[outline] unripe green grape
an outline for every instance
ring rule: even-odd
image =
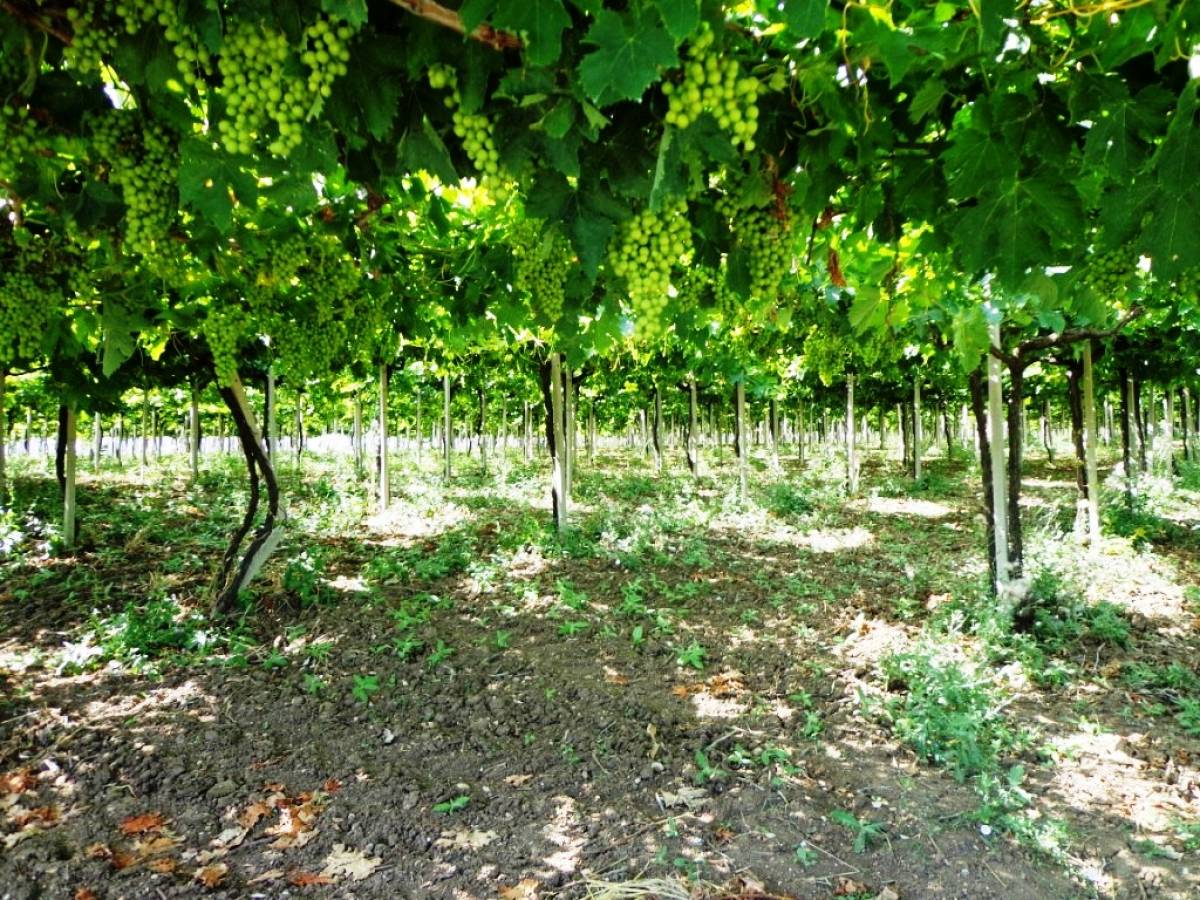
[[[689,127],[705,112],[711,114],[720,127],[731,136],[732,142],[747,151],[753,150],[758,111],[756,104],[760,86],[755,78],[741,76],[739,63],[733,57],[723,61],[712,51],[714,37],[710,28],[706,25],[688,50],[688,60],[682,68],[684,79],[679,85],[664,84],[663,91],[668,100],[667,124],[682,129]]]

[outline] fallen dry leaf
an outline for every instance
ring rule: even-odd
[[[446,849],[462,849],[477,850],[493,842],[497,836],[494,831],[476,831],[458,830],[456,831],[444,831],[435,842],[435,846]]]
[[[329,884],[335,883],[333,878],[322,873],[317,873],[301,871],[297,870],[288,876],[288,881],[293,885],[299,887],[305,887],[314,885]]]
[[[162,814],[157,812],[152,812],[126,818],[118,826],[120,831],[126,835],[133,835],[158,830],[164,825],[165,820]]]
[[[171,852],[176,849],[178,842],[176,838],[165,835],[158,835],[145,840],[136,841],[133,848],[139,856],[147,857]]]
[[[341,782],[335,778],[330,778],[323,784],[323,789],[327,794],[332,795],[336,794],[341,790],[342,786]]]
[[[177,861],[170,857],[159,857],[152,860],[147,863],[147,868],[154,872],[162,874],[168,874],[176,870],[177,865]]]
[[[874,900],[900,900],[900,895],[890,887],[885,887],[877,896]]]
[[[238,815],[237,822],[243,829],[250,830],[263,818],[271,813],[273,807],[261,801],[256,801],[250,805]]]
[[[536,900],[539,883],[533,879],[524,879],[517,884],[502,888],[499,893],[500,900]]]
[[[53,825],[61,819],[61,812],[58,807],[52,805],[33,808],[28,810],[18,809],[13,810],[9,815],[10,820],[19,828],[23,828],[33,825]]]
[[[228,873],[229,869],[228,865],[224,863],[215,863],[204,867],[196,871],[194,878],[203,885],[208,888],[213,888],[219,885]]]
[[[335,878],[343,875],[355,881],[362,880],[370,876],[383,860],[379,857],[369,857],[358,851],[347,849],[343,844],[333,844],[333,850],[326,859],[322,874]]]
[[[833,896],[846,896],[867,893],[867,886],[844,876],[839,878],[836,886],[833,892]]]
[[[532,780],[535,776],[531,774],[518,774],[505,777],[504,782],[509,785],[515,787],[520,787]]]
[[[7,793],[18,794],[34,790],[38,783],[37,778],[26,768],[9,772],[0,777],[0,793]]]
[[[73,900],[98,900],[96,893],[91,889],[87,887],[78,887],[73,895]]]
[[[223,831],[210,841],[210,846],[219,847],[227,849],[239,846],[248,834],[248,828],[237,826],[231,826]]]
[[[281,869],[270,869],[248,880],[246,884],[254,884],[267,882],[277,880],[285,876],[285,872]]]
[[[112,849],[106,844],[98,842],[92,844],[85,848],[85,856],[90,859],[110,859],[113,854]]]
[[[608,671],[605,675],[605,682],[613,685],[624,686],[630,683],[628,677],[619,673]]]
[[[708,799],[708,793],[703,789],[696,787],[685,786],[680,788],[678,792],[665,791],[658,795],[659,801],[663,808],[681,807],[692,808],[701,804]]]
[[[136,863],[137,859],[134,854],[124,851],[114,851],[110,858],[111,863],[114,869],[121,870],[128,868]]]

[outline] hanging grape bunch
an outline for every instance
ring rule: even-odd
[[[219,64],[226,104],[226,117],[218,126],[223,145],[229,153],[251,154],[259,142],[269,139],[267,150],[278,156],[286,156],[301,144],[303,123],[319,116],[337,78],[346,73],[350,55],[347,45],[354,33],[354,28],[330,18],[321,18],[305,30],[299,50],[299,61],[309,69],[306,80],[296,80],[288,71],[293,55],[286,35],[263,24],[240,23],[226,37]]]
[[[88,1],[67,8],[67,16],[72,28],[72,40],[65,52],[73,67],[86,72],[99,72],[105,59],[116,54],[121,30],[128,36],[143,34],[147,28],[157,26],[163,29],[165,38],[174,53],[181,79],[188,87],[201,88],[205,76],[212,74],[212,58],[200,41],[197,33],[182,21],[176,0],[123,0],[113,5]]]
[[[237,377],[238,346],[241,339],[249,333],[250,318],[237,302],[222,302],[210,299],[210,305],[202,328],[204,336],[212,353],[217,381],[220,386],[231,386]]]
[[[475,168],[486,178],[499,178],[501,174],[498,152],[490,120],[482,114],[464,112],[462,108],[462,97],[457,85],[457,73],[449,66],[439,65],[430,68],[428,76],[430,86],[436,90],[450,89],[451,93],[445,99],[445,106],[452,111],[452,125],[454,133],[463,143],[463,147]]]
[[[86,0],[67,8],[66,12],[72,31],[72,41],[64,50],[64,55],[70,66],[82,72],[99,73],[105,59],[112,56],[117,50],[119,36],[102,22],[99,14],[104,5],[96,0]]]
[[[1093,255],[1084,274],[1084,284],[1089,287],[1101,297],[1109,300],[1120,299],[1126,292],[1136,271],[1136,258],[1127,253],[1119,251],[1107,251]]]
[[[758,118],[757,99],[761,84],[752,76],[742,76],[739,64],[732,55],[724,59],[715,51],[713,30],[706,24],[689,49],[683,70],[684,78],[679,84],[664,82],[663,91],[668,97],[667,123],[684,130],[706,112],[711,114],[721,129],[730,134],[732,141],[746,152],[754,150]]]
[[[1192,303],[1200,302],[1200,267],[1195,267],[1184,270],[1178,277],[1175,284],[1175,291],[1177,298]]]
[[[687,201],[679,198],[656,212],[647,207],[624,223],[610,247],[609,264],[613,273],[625,284],[638,325],[648,337],[661,333],[665,325],[664,316],[670,297],[672,267],[683,262],[692,249],[691,226],[687,216]]]
[[[552,324],[557,322],[562,314],[566,281],[574,260],[570,246],[557,227],[540,233],[540,223],[525,219],[514,233],[512,247],[516,265],[514,286],[517,291],[530,297],[533,310],[539,317]]]
[[[337,241],[313,235],[299,235],[274,245],[245,294],[255,321],[272,338],[280,370],[297,377],[323,374],[343,357],[352,334],[350,324],[357,323],[361,281],[359,269]]]
[[[793,263],[791,223],[786,208],[775,204],[764,206],[744,205],[730,192],[718,200],[715,208],[728,224],[736,245],[746,258],[749,277],[749,296],[754,299],[775,300],[784,277],[791,271]]]
[[[4,105],[0,105],[0,147],[4,148],[0,158],[0,180],[10,181],[15,178],[18,165],[36,153],[38,148],[37,132],[35,122],[30,118],[28,109],[23,106]]]
[[[177,175],[179,167],[179,153],[175,137],[159,124],[143,120],[136,111],[114,109],[91,119],[92,145],[98,158],[107,164],[109,183],[121,189],[126,210],[126,243],[136,254],[166,256],[164,242],[173,227],[177,208]]]
[[[53,316],[64,307],[61,289],[56,286],[25,271],[17,270],[0,274],[0,367],[19,361],[28,361],[37,358],[45,334],[52,324]]]

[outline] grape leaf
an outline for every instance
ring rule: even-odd
[[[1152,259],[1155,274],[1170,279],[1193,259],[1195,246],[1200,234],[1200,208],[1195,195],[1195,177],[1200,168],[1200,129],[1197,125],[1197,85],[1194,80],[1184,90],[1165,139],[1156,156],[1158,196],[1142,245]]]
[[[1017,155],[1006,150],[1004,143],[988,133],[972,128],[958,134],[941,158],[945,171],[951,196],[960,199],[980,194],[1004,177],[1016,175]]]
[[[367,23],[368,15],[366,0],[321,0],[321,7],[324,12],[344,20],[354,27],[359,27]]]
[[[668,31],[677,42],[682,41],[696,30],[700,22],[699,0],[657,0],[657,6],[662,20]]]
[[[224,234],[231,226],[235,198],[244,204],[252,201],[256,195],[255,179],[241,171],[228,157],[201,139],[191,139],[181,144],[181,157],[178,179],[180,201]]]
[[[849,314],[850,323],[856,334],[886,326],[889,308],[888,298],[878,287],[871,285],[861,285],[856,288]]]
[[[473,31],[489,18],[495,9],[497,0],[465,0],[459,10],[459,18],[467,34]]]
[[[561,0],[499,0],[494,17],[494,24],[500,28],[520,33],[525,41],[525,59],[533,65],[542,66],[553,64],[559,57],[561,50],[561,37],[563,30],[571,24],[570,19],[563,7]]]
[[[936,79],[931,79],[924,83],[912,99],[909,106],[910,118],[915,122],[919,122],[937,109],[941,101],[947,94],[945,86],[942,82]]]
[[[826,15],[829,5],[829,0],[789,0],[783,7],[784,18],[787,29],[798,38],[816,38],[824,31]]]
[[[672,38],[664,29],[647,21],[644,15],[636,18],[628,13],[605,10],[598,13],[584,40],[597,48],[584,57],[579,68],[581,82],[589,97],[601,107],[623,100],[638,99],[658,77],[660,67],[675,66],[677,59]]]

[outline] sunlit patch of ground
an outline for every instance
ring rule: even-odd
[[[866,500],[865,505],[866,510],[876,514],[906,517],[910,516],[929,519],[943,518],[952,515],[954,510],[945,504],[917,498],[893,497],[884,497],[874,496]]]

